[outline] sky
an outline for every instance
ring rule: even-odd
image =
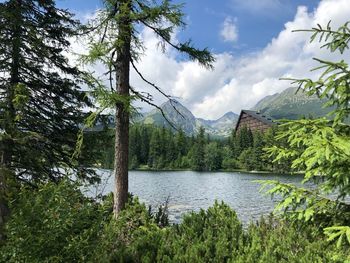
[[[331,20],[331,26],[337,28],[350,19],[350,0],[216,0],[189,0],[181,1],[184,5],[185,21],[187,25],[184,29],[177,30],[173,37],[175,41],[185,41],[190,38],[197,48],[207,47],[215,57],[214,70],[208,70],[202,67],[195,62],[180,58],[170,47],[164,54],[156,47],[159,41],[149,29],[141,29],[140,34],[146,48],[145,52],[137,66],[146,78],[160,86],[165,92],[175,97],[197,117],[208,119],[217,119],[227,112],[231,111],[238,113],[243,109],[248,109],[254,106],[262,97],[280,92],[291,86],[289,82],[279,79],[288,77],[295,78],[316,77],[318,73],[309,71],[317,65],[313,57],[331,60],[339,60],[343,58],[349,62],[349,52],[342,56],[319,48],[320,43],[309,43],[310,34],[303,32],[296,33],[291,31],[299,29],[310,29],[318,24],[325,25]],[[57,5],[62,8],[66,8],[75,13],[78,18],[84,21],[103,5],[101,0],[57,0]],[[141,90],[151,92],[156,103],[160,104],[166,100],[162,95],[153,90],[137,76],[136,72],[131,72],[131,85]],[[72,50],[77,53],[84,53],[84,44],[72,41]],[[97,65],[94,71],[102,73],[104,69]],[[145,111],[150,109],[141,104]]]

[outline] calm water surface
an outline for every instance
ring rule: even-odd
[[[237,213],[240,218],[245,224],[252,220],[257,220],[261,215],[270,213],[273,210],[274,202],[271,197],[259,192],[260,184],[252,181],[257,180],[277,180],[288,183],[299,184],[303,176],[293,175],[252,174],[237,172],[214,172],[172,171],[173,172],[164,171],[158,172],[142,171],[129,171],[129,192],[139,197],[140,200],[153,207],[161,206],[169,196],[169,208],[170,220],[173,222],[180,222],[183,214],[190,211],[196,211],[207,208],[213,204],[215,200],[222,201],[231,206]],[[113,191],[114,178],[109,170],[100,170],[105,182],[97,188],[92,190],[89,194],[93,195],[99,192],[107,193]]]

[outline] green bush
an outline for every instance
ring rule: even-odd
[[[235,212],[224,203],[216,203],[208,209],[186,215],[181,224],[169,226],[164,217],[164,211],[160,209],[157,214],[151,215],[148,209],[135,198],[130,198],[126,208],[119,215],[116,221],[112,215],[112,197],[108,197],[101,203],[97,203],[83,196],[77,186],[65,181],[58,184],[49,183],[40,187],[37,191],[22,189],[12,208],[12,215],[6,227],[7,240],[4,246],[0,248],[1,262],[132,262],[266,262],[345,262],[350,260],[349,251],[338,249],[334,244],[328,243],[317,229],[309,225],[300,226],[283,222],[271,217],[267,220],[262,219],[244,230]]]
[[[198,213],[191,213],[183,218],[183,222],[170,228],[165,231],[158,251],[157,262],[225,262],[234,255],[238,253],[243,237],[243,231],[242,226],[233,210],[223,203],[216,203],[206,211],[202,210]]]
[[[98,262],[102,263],[107,262],[154,262],[159,244],[162,234],[162,229],[157,225],[144,204],[140,204],[137,198],[130,198],[125,210],[120,213],[117,220],[113,219],[105,223],[104,230],[100,233],[98,245],[95,249],[94,254],[89,262]]]
[[[246,233],[246,239],[241,249],[239,256],[229,262],[255,263],[258,262],[267,262],[271,263],[278,262],[303,262],[307,263],[312,262],[345,262],[350,259],[347,250],[337,250],[335,246],[326,241],[317,228],[313,226],[302,226],[278,220],[272,217],[266,219],[262,218],[257,224],[251,224]]]
[[[97,235],[100,231],[100,224],[105,218],[109,216],[111,210],[106,206],[102,206],[88,199],[82,195],[78,188],[67,181],[64,181],[58,184],[48,183],[40,187],[35,191],[32,189],[22,189],[13,204],[11,217],[6,226],[6,231],[7,239],[5,244],[1,249],[0,261],[4,262],[84,262],[89,258],[98,242]]]

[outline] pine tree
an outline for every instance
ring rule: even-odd
[[[130,130],[129,141],[129,161],[131,165],[131,160],[133,164],[133,168],[137,168],[134,165],[139,163],[141,158],[141,145],[142,145],[141,141],[142,139],[140,135],[140,127],[137,125],[133,125]]]
[[[176,147],[180,155],[185,155],[187,152],[187,146],[186,137],[184,131],[181,129],[177,132],[175,140],[176,140]]]
[[[162,155],[162,151],[161,138],[160,133],[158,128],[154,129],[153,130],[151,136],[149,147],[149,152],[148,157],[149,155],[148,163],[149,167],[153,168],[157,168],[159,159]]]
[[[114,194],[114,211],[115,217],[123,209],[127,201],[128,191],[128,147],[129,125],[129,114],[131,107],[131,98],[137,98],[155,106],[150,95],[141,93],[132,87],[130,87],[129,80],[130,66],[132,66],[139,76],[143,80],[169,99],[172,99],[158,87],[146,79],[137,68],[135,63],[139,57],[140,52],[144,51],[141,41],[137,33],[137,28],[143,26],[152,30],[162,40],[162,48],[165,49],[167,45],[182,53],[189,55],[190,59],[195,60],[206,67],[210,68],[214,59],[207,49],[201,50],[195,49],[189,41],[184,43],[174,44],[171,40],[171,35],[177,27],[184,26],[183,17],[184,15],[181,10],[182,6],[173,4],[168,0],[159,1],[133,0],[105,0],[105,9],[100,12],[96,22],[93,24],[95,35],[91,38],[90,53],[85,60],[88,62],[102,61],[108,69],[110,87],[103,90],[103,94],[110,94],[107,105],[116,109],[115,163],[115,167],[114,171],[116,184]]]
[[[79,90],[77,81],[80,73],[75,67],[70,66],[63,54],[71,45],[67,39],[75,33],[75,28],[78,24],[67,11],[56,8],[53,0],[8,0],[0,4],[0,125],[1,135],[0,139],[1,165],[0,183],[2,200],[0,218],[6,215],[6,188],[10,181],[15,182],[23,181],[32,184],[42,180],[51,180],[55,181],[62,176],[62,167],[73,167],[72,155],[78,130],[78,123],[82,121],[82,115],[79,110],[87,102],[83,93]]]
[[[200,127],[199,132],[196,138],[196,140],[193,146],[192,159],[192,167],[194,170],[201,171],[205,170],[205,129],[202,127]]]
[[[141,131],[141,138],[140,155],[140,162],[143,164],[147,164],[149,156],[148,157],[149,152],[150,134],[149,129],[150,131],[150,129],[144,126],[142,126]]]

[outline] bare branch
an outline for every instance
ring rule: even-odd
[[[176,112],[184,119],[185,119],[184,115],[178,111],[178,110],[173,103],[174,103],[175,100],[173,99],[171,95],[167,94],[163,91],[162,91],[160,87],[159,87],[155,84],[147,80],[137,68],[133,60],[131,58],[130,62],[131,61],[132,66],[136,72],[144,82],[145,82],[154,88],[164,96],[169,99],[171,105]]]
[[[136,96],[143,102],[145,102],[150,105],[154,107],[159,110],[162,115],[168,124],[177,131],[178,131],[178,128],[168,119],[163,110],[161,107],[155,104],[148,98],[143,95],[142,94],[131,87],[130,88],[131,92]]]

